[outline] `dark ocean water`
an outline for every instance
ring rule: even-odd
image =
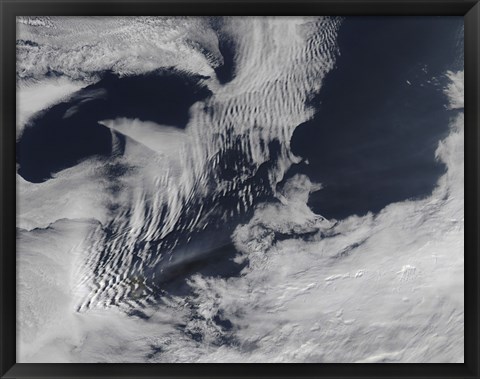
[[[309,165],[297,164],[287,173],[287,178],[298,172],[307,174],[313,181],[322,183],[326,187],[311,196],[309,205],[317,212],[327,217],[342,218],[352,214],[363,214],[369,211],[377,212],[389,203],[428,195],[446,168],[434,160],[434,152],[440,139],[446,135],[452,112],[445,110],[446,99],[441,90],[446,82],[444,74],[447,69],[461,69],[463,64],[458,38],[463,22],[462,17],[346,17],[339,31],[338,42],[340,52],[335,69],[327,75],[320,93],[310,101],[317,112],[313,119],[297,127],[291,141],[293,153],[308,159]],[[101,81],[82,90],[70,101],[55,105],[32,121],[17,144],[17,161],[20,175],[30,182],[42,182],[55,173],[93,155],[109,156],[112,148],[112,132],[97,121],[123,116],[184,128],[188,121],[188,109],[195,102],[210,96],[210,91],[198,84],[200,77],[190,77],[169,71],[138,76],[122,78],[106,73]],[[224,64],[215,71],[222,84],[234,78],[235,47],[227,36],[220,40],[220,50],[224,57]],[[235,151],[224,155],[224,161],[237,160],[241,156]],[[226,166],[220,176],[236,175]]]
[[[31,182],[41,182],[50,178],[53,173],[75,165],[80,161],[93,155],[108,156],[112,153],[112,135],[108,128],[98,123],[98,121],[120,117],[135,118],[144,121],[150,121],[184,129],[189,119],[188,110],[193,103],[209,96],[211,92],[199,84],[200,77],[188,76],[167,70],[144,75],[120,78],[112,73],[104,73],[102,80],[81,90],[71,100],[56,105],[37,116],[25,130],[17,144],[17,162],[20,166],[18,172],[25,179]],[[124,138],[119,134],[119,139],[124,142]]]
[[[317,113],[313,119],[297,127],[291,141],[293,153],[308,159],[310,165],[302,164],[292,167],[287,178],[298,172],[307,174],[313,181],[322,183],[325,188],[311,195],[309,205],[316,212],[328,218],[340,219],[353,214],[363,215],[369,211],[377,212],[390,203],[429,195],[445,169],[444,165],[435,161],[434,156],[439,140],[446,136],[453,112],[445,109],[447,100],[442,90],[446,83],[445,71],[463,69],[463,45],[458,45],[464,18],[458,17],[347,17],[340,28],[338,38],[340,52],[334,70],[328,73],[320,92],[312,101]]]
[[[434,153],[440,139],[446,136],[450,119],[454,112],[445,109],[446,98],[442,91],[446,83],[445,71],[462,69],[461,49],[458,45],[458,34],[464,18],[448,18],[350,17],[345,19],[339,31],[338,42],[340,53],[334,70],[328,73],[319,94],[310,101],[317,112],[313,119],[297,127],[291,141],[292,151],[310,162],[292,166],[285,178],[304,172],[312,181],[322,183],[325,188],[311,195],[309,205],[314,211],[328,218],[340,219],[349,215],[377,212],[390,203],[429,195],[446,168],[434,159]],[[99,82],[80,91],[68,101],[56,105],[38,115],[25,130],[17,145],[17,161],[20,175],[28,181],[39,182],[47,180],[55,173],[93,155],[108,157],[112,154],[112,132],[97,121],[122,117],[135,118],[185,129],[189,119],[189,109],[192,104],[211,95],[210,91],[200,84],[202,78],[167,70],[146,75],[121,78],[107,72]],[[174,257],[168,264],[152,265],[141,273],[153,288],[176,294],[185,294],[190,290],[185,280],[193,273],[226,277],[238,275],[243,267],[231,261],[237,253],[230,238],[237,225],[250,221],[255,206],[236,211],[241,191],[252,187],[253,204],[276,201],[269,183],[269,172],[275,165],[280,149],[278,141],[269,143],[270,160],[261,165],[255,174],[227,192],[193,200],[184,208],[175,230],[162,240],[150,242],[152,251]],[[218,152],[220,164],[215,174],[220,180],[233,181],[240,176],[239,168],[253,167],[242,149],[242,141],[238,140],[227,150]],[[224,56],[224,64],[215,71],[219,81],[224,84],[235,77],[235,45],[226,37],[220,41],[220,50]],[[211,212],[208,226],[197,230],[185,228],[202,208]],[[132,251],[134,263],[145,246],[145,241],[139,240]],[[99,267],[108,261],[114,252],[106,247],[99,261]],[[123,235],[113,223],[105,227],[106,235]],[[226,222],[223,215],[234,213]],[[122,174],[113,169],[112,176]]]
[[[225,38],[219,40],[219,49],[223,57],[224,61],[223,65],[220,66],[215,69],[216,76],[220,83],[224,84],[230,81],[234,78],[235,74],[235,57],[234,53],[235,49],[233,42],[229,39]]]

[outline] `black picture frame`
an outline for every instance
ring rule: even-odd
[[[314,377],[347,378],[347,377],[477,378],[480,374],[479,355],[479,242],[480,238],[478,218],[479,182],[478,168],[479,156],[479,129],[480,5],[477,1],[449,0],[407,0],[399,1],[377,0],[338,0],[334,1],[310,0],[176,0],[99,0],[0,0],[1,30],[1,67],[0,186],[1,295],[0,316],[0,373],[2,378],[158,378],[239,378],[268,377],[273,378]],[[465,363],[459,364],[178,364],[16,364],[16,302],[15,298],[16,278],[15,242],[16,228],[15,141],[16,78],[15,17],[21,15],[84,15],[299,15],[463,15],[465,21],[465,243]]]

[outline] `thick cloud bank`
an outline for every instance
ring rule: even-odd
[[[98,127],[112,132],[112,157],[91,157],[41,183],[31,183],[18,176],[19,205],[17,228],[18,300],[17,361],[29,362],[463,362],[464,194],[463,71],[446,73],[450,84],[444,89],[446,112],[451,112],[450,134],[439,143],[435,156],[448,167],[430,196],[389,205],[377,214],[331,221],[313,213],[307,205],[309,194],[322,188],[304,175],[296,175],[279,186],[288,167],[300,160],[291,153],[289,144],[294,128],[311,117],[314,111],[307,104],[333,66],[337,50],[335,36],[341,20],[329,18],[227,18],[218,24],[202,18],[20,18],[17,74],[21,99],[37,98],[37,88],[48,88],[49,98],[20,103],[18,134],[54,102],[66,101],[74,91],[97,80],[100,72],[109,69],[119,76],[136,75],[172,66],[179,72],[204,75],[203,83],[212,91],[212,96],[191,106],[185,130],[138,119],[120,118],[99,121]],[[186,275],[186,291],[158,291],[155,282],[170,267],[191,261],[197,253],[187,242],[204,232],[233,241],[240,273],[226,277],[197,273]],[[219,83],[214,71],[224,63],[218,40],[226,35],[233,42],[235,65],[231,81]],[[55,72],[64,79],[51,79],[47,72]],[[214,223],[234,226],[223,229]],[[230,230],[224,237],[218,231]]]

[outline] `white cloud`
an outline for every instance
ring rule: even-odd
[[[22,326],[21,361],[112,362],[296,362],[463,362],[463,185],[458,180],[463,174],[463,117],[459,115],[452,127],[452,133],[440,145],[437,154],[448,163],[448,170],[431,197],[423,200],[392,204],[377,215],[354,216],[340,222],[332,229],[296,201],[261,206],[249,224],[238,229],[236,236],[238,245],[251,262],[239,278],[221,279],[196,276],[190,281],[196,295],[187,299],[173,298],[169,306],[144,311],[152,317],[149,321],[127,316],[115,308],[99,309],[78,314],[74,312],[75,297],[65,290],[65,281],[71,278],[59,264],[59,255],[69,250],[57,241],[58,250],[44,249],[59,239],[75,244],[67,233],[42,233],[48,244],[32,237],[31,244],[36,247],[35,258],[24,254],[26,241],[19,245],[23,264],[47,269],[53,288],[43,292],[46,278],[24,271],[22,286],[39,289],[38,297],[24,297],[41,301],[42,307],[31,303],[30,310],[53,306],[55,329],[51,326],[49,313],[37,322],[27,312],[30,330]],[[315,237],[309,242],[294,237],[272,244],[274,232],[309,232],[316,227],[331,235],[327,238]],[[173,326],[184,321],[189,329],[202,335],[203,343],[196,343]],[[224,331],[212,320],[219,312],[233,324],[233,331]],[[221,338],[235,338],[233,345],[217,345]],[[295,186],[303,192],[308,185],[297,178]],[[43,335],[36,338],[27,341],[29,332]],[[152,355],[152,345],[161,349],[160,353]],[[244,241],[240,237],[246,231],[251,234]],[[65,297],[54,294],[61,289]],[[52,295],[45,299],[44,292]]]
[[[171,67],[204,75],[212,75],[214,67],[221,63],[223,59],[219,51],[216,36],[208,26],[206,19],[201,17],[39,17],[33,18],[20,16],[17,20],[17,37],[30,43],[17,45],[17,75],[21,78],[42,78],[47,72],[52,71],[73,79],[93,81],[97,78],[99,72],[110,70],[121,75],[141,74],[160,68]],[[209,53],[205,53],[198,46],[202,47]]]
[[[72,81],[65,78],[57,78],[55,79],[43,79],[40,81],[27,80],[18,82],[16,91],[17,101],[16,119],[17,125],[16,129],[17,133],[17,139],[20,137],[26,125],[32,116],[39,112],[44,110],[50,106],[68,98],[75,92],[85,86],[85,83],[78,81]]]
[[[90,160],[56,174],[53,179],[40,183],[29,183],[17,174],[17,191],[18,195],[17,208],[17,227],[29,230],[36,228],[44,228],[59,219],[87,219],[92,218],[104,223],[108,220],[107,204],[109,206],[108,182],[104,177],[104,163],[97,160]]]
[[[213,81],[208,82],[215,96],[205,104],[197,103],[190,110],[191,119],[185,130],[176,132],[161,126],[158,137],[148,141],[145,134],[133,128],[139,123],[131,120],[104,121],[106,125],[128,136],[124,161],[133,171],[124,177],[121,204],[131,205],[131,218],[120,212],[113,216],[105,213],[108,182],[94,159],[60,173],[53,180],[40,184],[20,183],[20,226],[30,229],[63,218],[90,218],[117,223],[117,239],[112,239],[109,260],[99,265],[103,230],[97,222],[84,220],[81,228],[73,221],[60,221],[48,229],[20,233],[18,248],[19,275],[19,362],[200,362],[343,362],[348,361],[463,362],[463,113],[459,113],[452,123],[451,133],[439,146],[435,155],[449,167],[430,198],[391,204],[376,215],[352,216],[333,225],[306,207],[308,193],[318,188],[305,177],[296,176],[278,193],[279,203],[259,205],[250,222],[238,228],[232,237],[248,263],[240,277],[221,279],[195,275],[190,282],[194,296],[165,298],[165,305],[145,308],[149,321],[127,315],[121,308],[109,307],[109,301],[131,290],[124,285],[132,275],[132,261],[118,245],[161,238],[173,228],[188,200],[209,190],[205,173],[216,169],[215,154],[235,143],[226,134],[227,129],[242,137],[242,148],[256,168],[269,158],[268,143],[277,138],[281,148],[278,167],[269,174],[273,186],[295,159],[288,146],[294,128],[313,114],[305,104],[309,94],[317,90],[325,74],[333,67],[337,21],[323,18],[313,27],[300,18],[233,18],[230,25],[238,32],[238,65],[235,79],[223,87]],[[52,39],[49,34],[40,35],[33,29],[47,24],[60,45],[59,68],[72,77],[111,65],[121,74],[151,68],[144,60],[151,47],[140,42],[135,60],[122,61],[122,48],[134,45],[136,36],[126,20],[100,26],[102,19],[91,19],[83,26],[75,22],[82,36],[77,44],[92,43],[95,54],[105,54],[97,62],[79,46],[69,47],[75,33],[68,32],[70,21],[26,21],[25,38],[38,38],[38,42]],[[162,62],[185,60],[182,64],[190,69],[199,62],[199,72],[207,72],[203,56],[186,57],[191,51],[174,43],[191,29],[166,18],[160,26],[146,17],[145,36],[173,30],[160,38]],[[41,76],[43,63],[53,61],[51,51],[39,53],[26,52],[25,70]],[[174,174],[164,159],[177,153],[161,141],[164,133],[174,147],[191,141]],[[454,88],[446,90],[452,108],[459,108],[463,89],[458,72],[451,77]],[[166,205],[169,213],[161,229],[157,211],[145,218],[146,210],[160,210]],[[203,343],[195,342],[174,325],[184,322],[187,330],[202,336]],[[232,330],[223,330],[214,320],[220,315],[232,322]],[[96,305],[79,314],[75,309],[90,300]],[[38,71],[28,63],[36,53],[40,58]],[[147,129],[160,127],[148,123]],[[152,347],[162,349],[154,355]]]
[[[214,96],[203,101],[193,104],[189,111],[190,119],[184,131],[175,131],[169,127],[129,120],[103,121],[105,125],[128,136],[125,159],[139,171],[129,193],[129,201],[121,205],[125,212],[117,212],[110,221],[118,240],[106,243],[107,255],[112,258],[106,263],[102,263],[103,252],[94,250],[91,261],[92,273],[109,276],[118,267],[108,266],[121,262],[121,269],[127,273],[137,269],[121,258],[126,250],[114,248],[118,244],[132,248],[138,242],[158,241],[182,226],[179,221],[191,209],[201,205],[204,199],[221,196],[229,188],[238,188],[248,179],[254,176],[258,168],[270,158],[270,142],[277,141],[280,149],[275,167],[269,171],[269,180],[273,191],[291,164],[300,160],[290,152],[290,139],[296,126],[312,117],[314,111],[306,105],[310,95],[319,89],[324,76],[333,66],[335,55],[335,36],[340,20],[329,18],[296,18],[266,17],[234,18],[226,19],[232,30],[231,35],[237,47],[236,75],[232,81],[221,86],[214,78],[206,81]],[[222,165],[221,153],[237,148],[247,162],[242,173],[230,181],[219,177],[218,172]],[[123,280],[111,283],[104,279],[104,287],[95,288],[96,293],[90,295],[98,301],[109,295],[109,291],[124,292],[126,284]],[[238,209],[250,207],[256,194],[252,185],[239,192]],[[143,267],[154,267],[167,259],[168,251],[161,254],[142,253]],[[211,209],[201,208],[189,226],[190,230],[201,229]],[[139,163],[139,148],[133,141],[141,143],[157,153],[150,154]],[[98,264],[103,266],[100,274],[95,269]],[[193,26],[199,21],[192,18]],[[107,283],[115,288],[106,288]],[[89,302],[93,308],[96,302]]]
[[[444,91],[449,98],[449,102],[448,109],[462,109],[464,106],[464,71],[462,70],[456,72],[448,71],[447,76],[450,80],[450,82]]]
[[[31,232],[20,231],[17,240],[18,289],[17,306],[17,362],[41,362],[59,363],[78,362],[111,362],[124,363],[132,361],[142,361],[152,350],[151,345],[156,345],[174,331],[173,325],[176,321],[168,308],[162,312],[158,312],[148,321],[129,316],[120,310],[114,308],[93,310],[87,313],[76,313],[76,303],[81,295],[82,287],[78,285],[88,248],[85,244],[86,238],[90,233],[98,233],[101,229],[98,223],[93,221],[83,221],[61,220],[51,225],[49,229],[36,230]]]
[[[120,118],[115,120],[104,120],[99,123],[140,143],[154,151],[160,155],[166,156],[177,161],[181,160],[185,150],[190,142],[187,134],[177,127],[162,125],[147,121],[142,121],[135,119]]]
[[[450,135],[438,145],[436,156],[447,164],[448,169],[431,196],[423,200],[409,201],[389,205],[377,215],[353,216],[341,221],[330,229],[323,220],[315,222],[313,214],[300,202],[260,205],[249,224],[237,228],[235,235],[236,245],[250,262],[241,277],[222,280],[197,276],[191,282],[197,296],[189,299],[199,306],[210,303],[209,313],[200,331],[212,337],[213,331],[208,326],[217,310],[235,326],[236,347],[215,349],[209,354],[196,354],[201,361],[272,362],[463,362],[464,308],[463,289],[464,279],[463,234],[464,230],[463,147],[463,116],[461,112],[452,122]],[[309,233],[314,225],[321,230],[311,241],[293,237],[277,241],[274,235],[291,231]],[[304,190],[298,177],[293,179],[294,187],[300,188],[300,197],[304,199]],[[463,97],[461,92],[455,95],[456,101]]]

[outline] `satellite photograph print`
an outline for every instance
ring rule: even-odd
[[[18,17],[16,38],[17,334],[17,363],[191,363],[202,362],[281,363],[460,363],[464,362],[464,17],[217,17]]]

